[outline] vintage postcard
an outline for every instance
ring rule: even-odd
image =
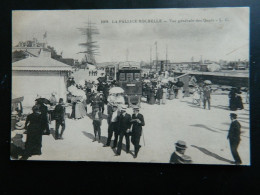
[[[195,164],[241,165],[250,165],[249,62],[249,8],[245,7],[218,8],[152,9],[64,10],[12,10],[12,79],[11,160],[78,161],[96,161],[148,163]]]

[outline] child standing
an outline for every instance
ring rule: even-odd
[[[94,137],[93,142],[97,141],[96,140],[96,136],[98,133],[98,138],[99,138],[98,142],[100,143],[101,135],[101,130],[102,118],[102,114],[100,110],[99,112],[99,107],[100,106],[96,105],[95,104],[94,109],[92,113],[93,124],[94,130]]]

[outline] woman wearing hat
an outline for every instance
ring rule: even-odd
[[[42,119],[39,107],[39,105],[36,105],[32,107],[33,113],[27,116],[26,122],[25,125],[25,129],[27,129],[27,136],[25,146],[25,152],[21,160],[25,160],[29,158],[32,155],[41,155],[42,139],[43,130]]]

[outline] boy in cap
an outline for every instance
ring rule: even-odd
[[[65,106],[63,100],[63,98],[60,98],[59,100],[59,104],[57,105],[56,106],[54,110],[55,122],[55,139],[63,139],[62,136],[63,133],[65,129]],[[61,133],[59,133],[59,128],[61,125]]]
[[[100,144],[101,134],[101,130],[102,118],[102,114],[99,110],[99,106],[97,105],[96,104],[93,108],[94,110],[92,112],[93,125],[94,129],[94,136],[95,136],[93,140],[94,143],[96,140],[96,136],[98,133],[99,141],[98,141]]]
[[[170,163],[175,164],[188,164],[192,163],[191,157],[188,156],[184,154],[187,147],[185,142],[180,140],[176,143],[175,144],[175,148],[176,148],[175,152],[171,155],[170,162]]]
[[[121,113],[118,119],[118,124],[119,138],[119,142],[117,148],[116,156],[119,156],[121,154],[122,144],[123,139],[125,136],[126,142],[126,152],[129,153],[130,147],[130,143],[129,136],[131,124],[131,116],[127,113],[126,112],[126,106],[124,105],[122,105],[121,109]]]
[[[140,142],[140,138],[142,134],[142,126],[146,125],[145,124],[143,115],[139,113],[139,108],[138,106],[134,106],[133,108],[133,112],[132,119],[131,121],[133,126],[132,127],[132,134],[131,141],[134,146],[134,158],[136,158],[138,154],[139,150],[141,147]]]
[[[232,120],[228,134],[227,139],[229,139],[230,147],[232,155],[235,161],[234,163],[237,165],[242,164],[242,162],[239,155],[237,151],[238,146],[240,142],[241,126],[239,122],[237,120],[237,115],[235,113],[231,113],[230,116],[231,122]]]

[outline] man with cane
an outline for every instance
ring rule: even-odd
[[[142,134],[142,126],[146,125],[145,124],[143,115],[139,113],[139,108],[140,107],[137,106],[133,107],[133,113],[131,122],[133,126],[132,127],[132,134],[131,141],[134,146],[134,158],[136,158],[141,147],[140,142],[140,138]]]

